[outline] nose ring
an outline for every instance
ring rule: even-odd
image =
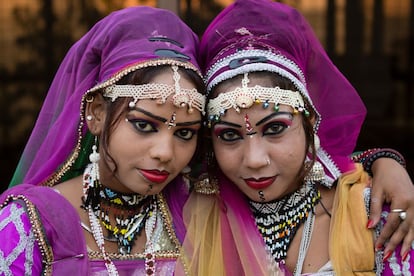
[[[271,165],[270,164],[270,159],[268,158],[267,157],[266,162],[267,166]]]

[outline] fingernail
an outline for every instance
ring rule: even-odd
[[[382,244],[378,244],[375,248],[376,251],[380,250],[384,247],[383,246]]]
[[[402,261],[405,261],[407,258],[409,253],[407,250],[407,253],[406,251],[402,257]]]
[[[384,253],[383,262],[387,261],[390,257],[392,253],[393,252],[389,251],[385,254]]]
[[[373,225],[373,221],[370,219],[369,219],[366,226],[368,229],[372,228]]]

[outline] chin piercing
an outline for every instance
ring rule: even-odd
[[[258,192],[260,200],[263,202],[265,202],[265,199],[264,194],[262,190],[261,190]]]
[[[146,195],[152,190],[153,186],[153,184],[149,184],[148,188],[146,192]]]

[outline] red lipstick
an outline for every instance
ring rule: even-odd
[[[161,183],[165,181],[168,178],[169,174],[167,171],[151,170],[145,170],[141,169],[140,171],[143,176],[149,181],[155,183]]]
[[[275,181],[276,177],[276,176],[272,176],[274,177],[267,177],[256,179],[254,178],[244,179],[247,185],[252,188],[257,190],[261,190],[266,188],[272,184]]]

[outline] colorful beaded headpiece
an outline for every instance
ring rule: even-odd
[[[248,78],[248,73],[244,73],[244,76],[242,80],[242,86],[235,89],[235,90],[219,94],[216,98],[209,100],[208,107],[208,116],[209,122],[219,121],[221,116],[225,114],[226,110],[233,108],[238,112],[242,109],[246,109],[251,107],[255,103],[259,104],[262,103],[263,108],[268,108],[270,103],[274,103],[274,108],[276,112],[279,108],[280,104],[288,105],[292,107],[295,113],[302,112],[308,117],[309,113],[305,108],[305,104],[300,92],[296,91],[282,89],[278,86],[274,87],[265,87],[257,85],[248,88],[249,79]]]
[[[152,83],[137,85],[110,85],[104,89],[104,96],[110,98],[113,102],[119,97],[131,97],[134,99],[129,104],[130,108],[134,107],[138,100],[143,99],[157,99],[159,104],[164,104],[169,96],[173,94],[172,101],[176,107],[188,107],[188,113],[193,113],[193,107],[200,111],[203,115],[205,113],[204,109],[205,103],[205,96],[198,92],[196,88],[190,89],[181,88],[179,82],[181,77],[178,71],[178,66],[174,65],[172,67],[173,72],[174,86],[161,83]]]

